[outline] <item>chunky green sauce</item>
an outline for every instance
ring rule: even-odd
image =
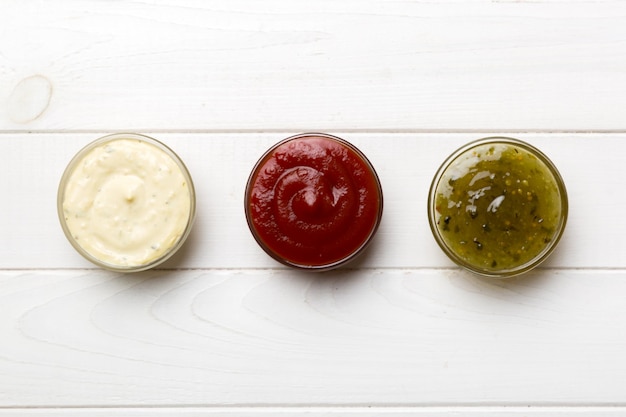
[[[436,188],[435,201],[437,227],[443,240],[450,250],[473,269],[491,272],[515,269],[532,261],[543,252],[556,237],[562,224],[562,198],[557,180],[546,164],[524,148],[511,143],[486,143],[470,149],[456,158],[444,172]]]

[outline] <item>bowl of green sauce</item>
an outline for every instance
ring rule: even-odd
[[[468,143],[451,154],[440,167],[433,180],[428,197],[428,214],[430,224],[435,240],[450,259],[460,266],[477,274],[493,277],[509,277],[529,271],[546,259],[556,247],[565,229],[568,211],[568,199],[564,182],[556,167],[546,155],[531,145],[517,139],[501,137],[489,137]]]

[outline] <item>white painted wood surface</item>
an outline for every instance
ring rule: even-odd
[[[314,1],[0,1],[0,151],[2,156],[0,236],[0,416],[268,416],[272,415],[349,416],[437,415],[446,416],[626,416],[626,232],[624,183],[626,143],[626,3],[621,1]],[[481,279],[454,267],[435,245],[426,220],[426,194],[435,169],[452,150],[473,139],[502,133],[534,143],[551,157],[564,176],[570,197],[570,219],[561,244],[542,268],[522,277],[501,281]],[[185,247],[159,270],[129,275],[101,271],[82,259],[65,240],[56,217],[57,183],[70,157],[89,141],[112,131],[135,131],[152,135],[170,145],[187,163],[198,189],[198,219]],[[286,269],[268,258],[249,235],[243,212],[243,187],[253,163],[271,144],[291,134],[313,130],[334,133],[358,145],[374,163],[384,187],[384,220],[373,245],[351,267],[322,274],[307,274]]]

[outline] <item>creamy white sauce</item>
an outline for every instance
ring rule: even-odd
[[[89,151],[75,166],[65,185],[63,204],[64,217],[68,229],[78,245],[93,257],[107,264],[123,267],[135,267],[148,264],[166,254],[182,237],[192,216],[190,187],[181,169],[173,158],[157,146],[141,140],[120,138],[102,144]]]

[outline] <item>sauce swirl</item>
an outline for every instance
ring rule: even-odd
[[[371,164],[359,150],[344,140],[326,134],[305,134],[286,139],[269,150],[259,161],[251,173],[246,192],[246,214],[250,228],[256,240],[266,252],[280,262],[292,266],[311,269],[328,269],[339,265],[352,258],[364,248],[377,229],[382,213],[382,192],[378,178]]]

